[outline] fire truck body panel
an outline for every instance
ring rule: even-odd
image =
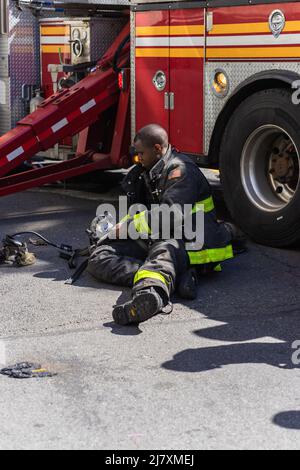
[[[144,2],[138,8],[133,18],[132,37],[135,37],[135,81],[132,85],[133,102],[135,119],[132,126],[132,135],[140,127],[150,121],[158,122],[168,129],[175,146],[190,154],[205,155],[211,155],[211,164],[216,164],[215,156],[210,154],[213,142],[213,134],[219,124],[218,118],[236,93],[252,77],[253,83],[256,79],[257,90],[261,89],[259,74],[266,72],[282,71],[282,76],[277,73],[277,79],[284,87],[286,73],[300,73],[299,57],[300,53],[300,3],[286,3],[282,9],[286,16],[286,25],[283,33],[277,39],[272,35],[269,25],[269,19],[272,12],[279,7],[277,3],[263,5],[233,6],[204,9],[188,4],[186,9],[179,10],[179,4],[171,5],[169,10],[162,9],[166,4],[152,4],[150,12],[148,2]],[[220,67],[229,78],[230,87],[226,96],[221,97],[214,94],[212,87],[212,81],[216,72]],[[156,91],[152,84],[155,73],[161,70],[166,72],[167,83],[164,93]],[[175,30],[164,28],[160,29],[162,16],[170,18],[170,25],[176,26],[176,15],[180,24],[185,30],[183,38]],[[174,110],[166,110],[165,93],[174,93]],[[204,14],[212,18],[212,29],[207,31],[204,40],[205,22]],[[189,32],[189,25],[198,28],[197,34]],[[192,53],[202,57],[191,57]],[[251,87],[252,93],[256,87]]]
[[[135,22],[135,48],[136,107],[135,111],[136,119],[136,128],[141,128],[150,121],[159,123],[168,130],[173,145],[191,154],[203,154],[203,86],[202,88],[204,67],[204,9],[194,9],[192,10],[183,10],[144,12],[137,12]]]
[[[169,112],[165,107],[165,93],[169,92],[170,75],[169,74],[170,65],[169,54],[162,55],[146,56],[141,55],[135,59],[135,73],[136,93],[135,100],[136,130],[151,122],[157,122],[169,131]],[[134,52],[135,57],[140,49],[138,46],[139,42],[145,41],[144,31],[163,30],[169,32],[169,11],[156,11],[158,12],[141,13],[136,15],[135,20],[135,31],[140,31],[141,36],[135,36],[136,48]],[[158,92],[153,83],[154,76],[159,70],[166,74],[166,85],[161,92]],[[166,35],[167,47],[167,52],[169,39]],[[153,36],[152,41],[158,39]]]
[[[204,102],[203,97],[203,87],[199,87],[199,83],[203,82],[204,64],[204,9],[189,10],[178,10],[170,11],[170,93],[174,93],[174,102],[170,112],[170,138],[178,148],[186,148],[186,152],[193,154],[203,154],[203,106]],[[187,93],[188,90],[193,90],[193,93]]]

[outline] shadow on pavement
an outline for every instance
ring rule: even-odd
[[[239,344],[193,349],[188,349],[175,355],[173,359],[164,363],[163,368],[170,370],[185,372],[203,372],[215,369],[219,369],[225,366],[239,364],[265,364],[285,369],[292,369],[295,367],[291,362],[287,354],[287,345],[284,343],[275,344],[250,343],[246,344]]]
[[[287,411],[277,414],[273,419],[273,423],[278,426],[281,427],[288,429],[295,430],[300,430],[300,411]]]
[[[108,322],[103,324],[103,326],[107,328],[111,328],[111,333],[116,335],[123,336],[137,336],[143,333],[140,329],[138,325],[130,326],[125,326],[127,327],[117,325],[112,321],[113,322]]]
[[[54,270],[52,271],[44,271],[39,273],[35,273],[33,277],[43,279],[48,279],[52,281],[53,282],[59,282],[67,280],[67,275],[65,270],[65,272],[62,270]]]
[[[235,364],[264,364],[283,369],[295,369],[300,367],[294,363],[292,344],[300,338],[299,304],[300,300],[300,270],[297,261],[300,252],[281,250],[250,244],[250,251],[225,264],[223,272],[201,278],[198,299],[192,302],[180,302],[201,315],[203,327],[192,332],[196,336],[216,342],[229,343],[224,345],[184,350],[175,354],[173,358],[161,365],[165,369],[184,372],[203,372]],[[204,323],[213,324],[207,327]]]

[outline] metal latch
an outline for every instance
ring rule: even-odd
[[[206,16],[206,30],[207,32],[211,32],[213,29],[213,12],[208,12]]]
[[[169,110],[173,111],[175,108],[175,95],[172,91],[171,93],[165,93],[164,98],[164,100],[165,110]]]

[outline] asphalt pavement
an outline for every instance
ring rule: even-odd
[[[248,252],[224,264],[223,272],[202,278],[197,301],[183,302],[175,298],[175,310],[170,316],[160,315],[137,327],[118,327],[111,321],[112,304],[129,297],[129,291],[95,282],[86,272],[74,287],[63,284],[71,273],[66,262],[58,257],[55,249],[42,246],[29,248],[37,254],[38,262],[30,267],[18,268],[6,265],[0,265],[0,364],[6,365],[26,361],[38,362],[58,374],[53,378],[18,380],[0,376],[0,449],[277,449],[298,449],[300,440],[300,401],[299,397],[300,361],[296,341],[300,341],[300,254],[298,249],[274,249],[250,243]],[[0,235],[26,230],[37,230],[51,239],[81,247],[87,243],[85,230],[101,202],[115,199],[118,191],[102,194],[91,194],[60,190],[34,190],[0,199]]]

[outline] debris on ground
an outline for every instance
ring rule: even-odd
[[[41,378],[52,377],[57,375],[56,373],[52,373],[43,367],[39,364],[25,362],[23,363],[19,363],[12,366],[9,366],[0,370],[0,374],[3,375],[18,379]]]

